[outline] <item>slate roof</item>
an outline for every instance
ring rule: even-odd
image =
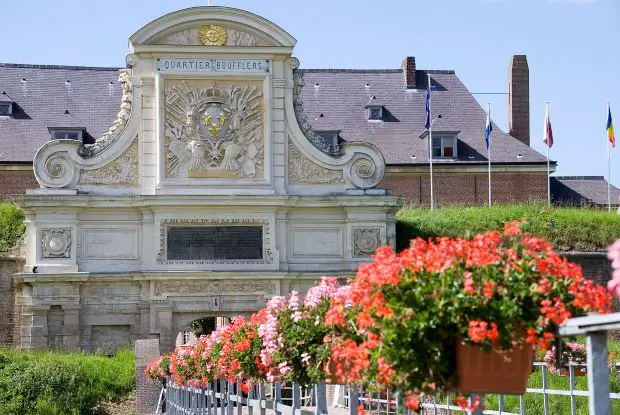
[[[366,141],[375,144],[383,153],[388,164],[428,164],[428,141],[419,137],[424,131],[425,111],[426,71],[417,71],[418,89],[407,90],[402,69],[368,70],[302,69],[305,86],[301,90],[301,97],[309,122],[315,130],[340,130],[339,136],[346,141]],[[0,99],[10,98],[14,103],[14,117],[0,117],[0,162],[30,162],[39,147],[50,140],[49,127],[85,127],[90,141],[105,133],[112,124],[119,109],[122,88],[117,82],[118,68],[9,64],[0,64],[0,95]],[[458,131],[458,163],[486,163],[486,149],[484,139],[486,113],[458,78],[453,71],[429,71],[433,79],[432,110],[434,116],[442,115],[433,125],[433,131]],[[522,154],[521,163],[545,163],[545,157],[494,126],[492,163],[517,163],[517,154]],[[374,101],[384,106],[385,121],[368,121],[366,106],[374,95]],[[455,163],[448,159],[442,163]]]
[[[433,125],[433,131],[460,131],[457,150],[459,163],[487,163],[485,137],[486,113],[456,75],[454,71],[416,71],[417,89],[407,89],[402,69],[373,70],[327,69],[306,69],[302,72],[304,85],[301,90],[301,97],[308,120],[314,130],[340,130],[340,137],[347,141],[364,141],[373,143],[381,149],[388,164],[428,164],[428,140],[419,138],[425,130],[425,101],[428,72],[432,78],[432,117],[442,114]],[[517,155],[522,154],[521,163],[545,163],[545,157],[501,130],[494,124],[491,161],[495,163],[518,163]],[[366,106],[374,95],[374,101],[381,103],[387,112],[386,121],[369,121]],[[436,162],[455,163],[447,160]]]
[[[555,204],[580,206],[581,205],[608,205],[608,200],[607,194],[608,188],[608,184],[603,176],[552,176],[550,182],[552,200]],[[620,201],[620,190],[612,185],[610,189],[611,197],[611,204],[617,206]]]
[[[112,68],[45,65],[0,64],[0,99],[14,101],[12,117],[0,117],[0,162],[32,162],[36,151],[51,138],[47,127],[85,127],[90,140],[96,139],[110,128],[119,110],[122,88],[117,82],[119,68]]]

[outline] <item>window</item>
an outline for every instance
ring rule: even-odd
[[[58,140],[63,139],[72,140],[83,141],[84,129],[82,128],[75,128],[49,127],[48,129],[51,135],[51,140]]]
[[[184,345],[188,344],[190,340],[190,332],[187,330],[183,330],[182,334],[183,338],[182,340],[183,344]]]
[[[12,114],[13,107],[13,103],[9,101],[0,101],[0,116],[11,116]]]
[[[457,149],[456,145],[457,141],[455,136],[433,136],[432,150],[433,158],[457,158]]]
[[[368,109],[368,119],[371,120],[382,120],[383,116],[383,107],[379,106],[369,106]]]

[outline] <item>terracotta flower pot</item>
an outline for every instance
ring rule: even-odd
[[[484,352],[479,347],[463,345],[458,342],[456,350],[456,361],[457,365],[456,382],[456,390],[463,392],[478,393],[525,394],[528,378],[532,368],[533,348],[528,345],[522,345],[507,351],[495,350]]]
[[[329,358],[324,368],[327,375],[325,382],[327,384],[340,384],[344,383],[340,379],[336,374],[337,370],[337,365],[335,359]],[[345,374],[349,366],[350,368],[350,362],[345,361],[341,361]]]
[[[585,368],[574,367],[573,371],[573,375],[576,377],[582,377],[586,375],[586,373]],[[570,377],[569,368],[560,368],[557,373],[559,376],[566,377]]]

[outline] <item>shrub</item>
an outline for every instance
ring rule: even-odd
[[[0,203],[0,252],[5,252],[14,247],[17,241],[24,234],[25,228],[24,221],[25,217],[24,213],[13,204],[5,203]]]
[[[613,212],[582,208],[549,208],[545,205],[533,204],[521,204],[487,207],[445,207],[432,211],[420,208],[404,209],[397,214],[397,247],[399,251],[409,246],[409,240],[419,237],[424,239],[443,236],[469,238],[475,234],[501,229],[506,221],[526,219],[527,223],[523,225],[523,231],[547,239],[559,251],[591,251],[604,252],[620,234],[620,216]]]
[[[95,414],[101,402],[111,400],[116,400],[127,395],[133,390],[135,383],[133,354],[129,351],[121,351],[112,358],[85,355],[77,353],[29,353],[10,350],[0,350],[0,413],[4,415],[18,415]]]

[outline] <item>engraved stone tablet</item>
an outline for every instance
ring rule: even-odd
[[[250,259],[263,259],[263,238],[261,226],[208,226],[196,227],[174,226],[167,229],[167,260],[227,260]]]

